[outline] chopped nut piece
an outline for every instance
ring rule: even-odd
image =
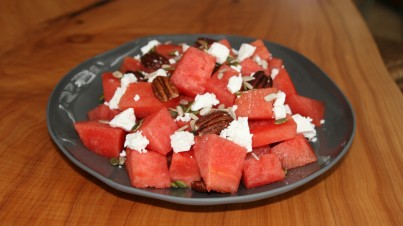
[[[192,181],[191,184],[191,189],[197,191],[197,192],[206,193],[208,192],[206,187],[203,181]]]
[[[255,89],[269,88],[273,86],[273,82],[271,77],[266,75],[264,71],[258,71],[252,76],[256,78],[255,79],[249,82]]]
[[[170,80],[169,77],[162,76],[158,76],[153,80],[152,84],[152,88],[155,96],[156,97],[163,102],[167,102],[167,101],[177,97],[179,96],[179,92],[178,90]]]
[[[221,111],[215,111],[211,113],[202,117],[198,120],[196,121],[195,125],[196,129],[197,127],[196,134],[200,135],[211,134],[217,134],[217,135],[230,124],[233,120],[233,119],[228,113]]]

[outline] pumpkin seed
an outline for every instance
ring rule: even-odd
[[[109,161],[111,165],[115,166],[119,165],[119,159],[115,157],[114,157],[109,160]]]
[[[187,188],[186,182],[185,184],[183,181],[178,180],[174,182],[179,188]]]
[[[177,184],[175,182],[171,182],[170,185],[171,188],[178,188]]]
[[[279,119],[275,120],[274,124],[280,124],[284,123],[288,121],[288,118],[281,118],[283,119]]]

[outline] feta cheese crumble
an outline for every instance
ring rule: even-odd
[[[241,62],[245,59],[252,56],[256,49],[256,47],[246,43],[243,43],[240,48],[238,52],[237,59],[240,63]]]
[[[105,105],[109,106],[109,108],[113,110],[114,109],[118,109],[118,105],[122,96],[123,96],[124,92],[124,90],[120,87],[118,87],[115,92],[113,96],[109,102],[105,102]]]
[[[151,73],[145,75],[145,79],[148,79],[148,83],[149,81],[150,83],[156,78],[154,77],[161,76],[167,77],[168,76],[165,70],[160,68],[160,69],[157,70]]]
[[[219,102],[216,98],[215,94],[206,92],[208,93],[206,93],[202,95],[198,94],[195,98],[194,102],[191,107],[192,112],[193,111],[197,111],[203,108],[211,108],[211,107],[219,104]]]
[[[241,89],[243,81],[241,74],[237,75],[239,76],[234,76],[230,77],[230,78],[227,85],[227,89],[233,94],[237,92]]]
[[[182,44],[182,49],[183,53],[187,51],[187,50],[190,46],[186,44]]]
[[[207,52],[211,55],[215,57],[216,58],[216,62],[220,64],[223,64],[226,60],[229,55],[230,52],[228,48],[224,45],[220,43],[216,42],[214,42],[210,47]]]
[[[226,129],[222,130],[220,134],[220,137],[222,137],[232,141],[237,144],[247,149],[247,153],[252,151],[252,138],[253,134],[251,134],[249,129],[248,122],[248,117],[240,117],[236,120],[233,120]]]
[[[175,121],[179,121],[188,122],[192,119],[189,113],[186,113],[182,116],[178,115],[174,120]]]
[[[253,59],[254,61],[264,69],[267,69],[268,67],[268,62],[262,59],[258,56],[256,55]]]
[[[274,80],[277,75],[278,75],[280,70],[276,68],[273,68],[271,71],[271,75],[270,75],[273,80]]]
[[[142,132],[140,131],[138,131],[134,133],[130,133],[126,135],[126,139],[124,145],[124,147],[126,147],[137,151],[141,153],[145,153],[148,151],[145,149],[149,143],[149,141],[146,137],[141,134]]]
[[[284,106],[286,95],[284,92],[280,91],[273,96],[274,97],[275,97],[272,110],[274,114],[275,118],[275,120],[277,120],[285,118],[287,114],[287,109],[285,105]]]
[[[133,99],[133,100],[137,102],[139,99],[140,101],[140,96],[137,94],[136,94]]]
[[[152,40],[148,42],[147,45],[146,45],[142,47],[141,46],[141,51],[143,55],[149,52],[151,49],[160,44],[160,42],[156,40]]]
[[[189,151],[192,145],[195,144],[194,137],[193,133],[191,133],[187,131],[176,131],[175,133],[170,136],[170,142],[174,152],[176,153],[180,152]]]
[[[239,64],[237,65],[231,65],[231,69],[232,68],[238,72],[241,72],[242,68],[243,67]]]
[[[109,123],[110,126],[116,128],[121,128],[125,130],[125,131],[129,131],[133,128],[136,123],[136,117],[134,113],[134,109],[133,108],[129,108],[115,116]]]
[[[132,73],[126,73],[126,75],[125,73],[121,79],[121,86],[124,92],[126,90],[130,83],[134,83],[138,81],[136,76]]]
[[[299,114],[295,114],[291,116],[296,123],[297,125],[297,133],[302,133],[304,136],[305,137],[311,141],[315,140],[316,134],[315,126],[314,125],[311,118],[302,116]]]

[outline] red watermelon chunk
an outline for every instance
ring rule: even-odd
[[[293,83],[286,69],[285,68],[281,68],[280,70],[273,80],[273,87],[275,87],[279,90],[283,91],[287,96],[287,97],[292,95],[297,94],[297,92]]]
[[[277,156],[274,154],[267,153],[259,156],[256,160],[253,156],[247,157],[244,163],[243,173],[242,180],[243,185],[248,189],[257,187],[272,183],[274,182],[281,181],[285,178],[285,172],[282,167],[281,163]]]
[[[235,103],[238,107],[235,112],[237,116],[243,117],[247,117],[250,119],[271,119],[275,117],[272,111],[273,105],[273,101],[265,101],[264,98],[267,94],[276,93],[278,90],[275,88],[266,88],[264,89],[254,89],[243,93],[240,97],[235,99]]]
[[[155,112],[165,105],[155,97],[150,83],[144,82],[139,83],[130,83],[121,99],[119,103],[119,109],[123,111],[129,108],[133,108],[137,117],[142,118]],[[140,99],[136,101],[134,99],[135,95],[139,95]]]
[[[240,63],[241,67],[241,74],[244,76],[249,76],[254,73],[258,71],[263,70],[264,69],[255,62],[255,61],[250,58],[246,58]]]
[[[107,102],[109,102],[113,96],[117,88],[120,87],[121,83],[119,78],[114,77],[112,73],[111,72],[107,72],[102,75],[102,83],[104,95],[104,100]]]
[[[142,132],[143,136],[145,136],[150,142],[147,148],[160,153],[161,154],[165,155],[172,150],[170,143],[170,136],[178,129],[177,125],[172,118],[168,110],[164,106],[154,113],[144,118],[144,120],[140,128]]]
[[[123,73],[139,71],[143,71],[144,69],[140,61],[132,57],[125,57],[122,64],[121,63],[120,71]]]
[[[78,134],[82,142],[86,148],[93,152],[105,157],[109,158],[114,157],[118,157],[120,152],[123,150],[123,145],[125,138],[125,132],[123,129],[110,127],[108,124],[104,124],[97,121],[83,121],[74,123],[74,127]]]
[[[297,125],[291,117],[288,117],[288,119],[285,123],[277,124],[276,125],[275,120],[269,120],[257,122],[253,122],[249,123],[250,129],[251,134],[253,134],[252,139],[252,147],[257,147],[274,143],[294,138],[296,134]]]
[[[198,94],[203,94],[205,90],[207,82],[210,78],[215,66],[215,57],[212,56],[194,47],[189,47],[183,55],[171,77],[171,80],[178,90],[188,96],[194,97]]]
[[[252,45],[256,47],[256,49],[254,53],[253,57],[258,56],[262,59],[267,61],[268,60],[270,59],[271,55],[269,51],[262,40],[260,39],[258,39],[250,43]]]
[[[272,153],[277,155],[282,164],[283,168],[290,169],[305,165],[316,161],[317,159],[312,148],[308,142],[303,135],[297,135],[295,138],[285,141],[277,145],[272,148]]]
[[[172,159],[169,170],[170,172],[171,181],[176,181],[178,180],[183,182],[189,187],[191,186],[191,182],[194,181],[198,181],[201,179],[199,170],[194,154],[193,150],[189,150],[191,151],[177,153],[173,153],[172,158]]]
[[[233,193],[237,192],[241,180],[243,165],[246,154],[246,149],[238,145],[233,142],[214,134],[210,134],[202,136],[196,137],[195,144],[193,147],[197,163],[202,177],[208,191],[212,190],[223,193],[227,193],[228,192]]]
[[[161,55],[168,59],[175,57],[180,54],[182,54],[182,46],[177,45],[173,44],[160,44],[155,47],[155,51]]]
[[[238,76],[240,72],[238,72],[229,66],[225,64],[223,64],[212,77],[208,81],[206,87],[206,92],[214,93],[221,104],[223,104],[227,107],[229,107],[233,105],[236,97],[236,95],[231,93],[227,88],[228,83],[229,79],[233,76]],[[220,79],[218,76],[220,73],[222,76]]]
[[[324,103],[318,100],[298,95],[294,95],[290,96],[287,96],[286,102],[290,107],[293,114],[299,114],[303,116],[312,118],[312,122],[315,126],[319,126],[321,125],[321,121],[324,117],[325,107]]]
[[[132,186],[139,188],[145,188],[149,187],[160,188],[166,188],[170,187],[170,178],[167,160],[166,156],[165,156],[153,151],[149,151],[145,153],[139,153],[138,151],[127,149],[127,154],[125,162],[125,167],[128,173]]]
[[[92,109],[87,113],[89,120],[107,120],[109,121],[113,119],[116,115],[120,113],[120,111],[118,110],[113,110],[111,109],[107,106],[103,104],[101,104],[96,107]]]
[[[275,57],[271,58],[268,62],[268,67],[272,69],[277,69],[281,70],[279,69],[283,68],[283,63],[281,59],[280,58],[276,58]]]

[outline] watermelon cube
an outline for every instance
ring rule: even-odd
[[[176,56],[176,54],[182,54],[182,46],[177,45],[173,44],[160,44],[155,47],[155,51],[161,55],[168,59],[172,58]]]
[[[165,156],[153,151],[150,151],[143,153],[134,150],[128,149],[126,151],[127,154],[125,162],[125,167],[128,173],[132,186],[139,188],[145,188],[149,187],[160,188],[166,188],[170,187],[170,178],[167,160],[166,156]]]
[[[285,178],[285,172],[282,167],[282,165],[278,157],[274,154],[268,153],[261,155],[256,159],[252,156],[248,156],[244,163],[243,173],[242,180],[242,184],[248,189],[257,187],[272,183],[274,182],[281,181]]]
[[[199,170],[194,154],[193,150],[192,150],[185,152],[173,153],[171,162],[169,170],[170,172],[171,181],[176,181],[178,180],[183,182],[189,187],[191,186],[191,182],[194,181],[198,181],[201,179]]]
[[[111,72],[107,72],[102,75],[102,83],[104,95],[104,100],[107,102],[109,102],[113,96],[117,88],[120,87],[121,83],[119,78],[114,77],[112,73]]]
[[[292,95],[297,94],[297,92],[293,83],[286,69],[285,68],[281,68],[277,75],[274,77],[273,82],[273,87],[275,87],[279,90],[283,91],[287,96],[287,97]]]
[[[237,116],[243,117],[247,117],[250,119],[270,119],[274,118],[274,114],[272,110],[273,106],[273,101],[265,101],[264,97],[272,93],[276,93],[278,90],[275,88],[266,88],[262,89],[254,89],[243,93],[240,97],[235,99],[235,103],[238,107],[235,112]]]
[[[256,49],[254,53],[253,57],[258,56],[262,59],[267,61],[268,60],[271,58],[271,54],[267,48],[264,43],[261,39],[258,39],[250,43],[251,45],[256,47]]]
[[[308,142],[303,135],[297,135],[295,138],[288,140],[282,142],[275,146],[271,149],[273,154],[277,155],[282,164],[283,168],[290,169],[305,165],[316,161],[317,158],[311,146]]]
[[[164,106],[157,111],[149,116],[145,117],[140,129],[143,135],[149,140],[149,144],[147,148],[160,153],[161,154],[165,155],[172,150],[170,143],[170,136],[178,129],[177,125],[171,116],[168,110]]]
[[[227,88],[228,83],[229,79],[233,76],[237,76],[240,74],[236,70],[225,64],[223,64],[213,75],[208,81],[206,87],[206,92],[214,93],[221,104],[223,104],[227,107],[229,107],[233,105],[236,97],[236,95],[231,93]],[[219,77],[219,73],[221,77]]]
[[[140,71],[144,71],[144,68],[141,63],[140,60],[138,60],[132,57],[125,57],[122,64],[121,65],[120,70],[122,73],[133,72]]]
[[[287,96],[286,102],[290,107],[291,111],[295,114],[299,114],[303,116],[312,118],[312,123],[316,126],[320,126],[321,124],[321,120],[323,119],[325,111],[325,106],[323,102],[315,99],[298,95]]]
[[[200,172],[208,191],[212,191],[212,190],[223,193],[234,193],[238,190],[242,174],[243,166],[246,154],[246,149],[233,142],[214,134],[210,134],[196,137],[193,149]]]
[[[123,111],[129,108],[133,108],[137,117],[142,118],[155,112],[162,108],[164,105],[160,100],[155,97],[150,83],[142,82],[140,83],[130,83],[121,99],[119,103],[119,109]],[[141,98],[137,100],[134,99],[137,94]]]
[[[123,145],[125,138],[126,133],[123,129],[110,127],[108,124],[101,123],[97,121],[83,121],[74,123],[74,127],[78,134],[82,142],[86,148],[95,153],[108,158],[118,157],[120,152],[123,150]]]
[[[249,122],[250,130],[251,134],[253,134],[252,139],[252,147],[258,147],[294,138],[297,134],[296,132],[297,126],[294,120],[289,116],[287,121],[280,124],[276,124],[274,119],[269,120],[254,122]]]
[[[215,57],[212,56],[194,47],[189,47],[183,55],[171,77],[171,80],[178,90],[188,96],[194,97],[198,94],[203,94],[205,91],[206,85],[211,76],[215,66]]]
[[[103,104],[101,104],[96,107],[90,110],[87,114],[89,120],[105,120],[109,121],[113,119],[116,115],[120,113],[120,111],[118,110],[113,110],[111,109],[107,106]]]
[[[262,70],[264,69],[255,62],[255,61],[250,58],[245,58],[240,64],[242,68],[241,69],[241,74],[244,76],[251,76],[249,75],[253,74],[258,71]]]

